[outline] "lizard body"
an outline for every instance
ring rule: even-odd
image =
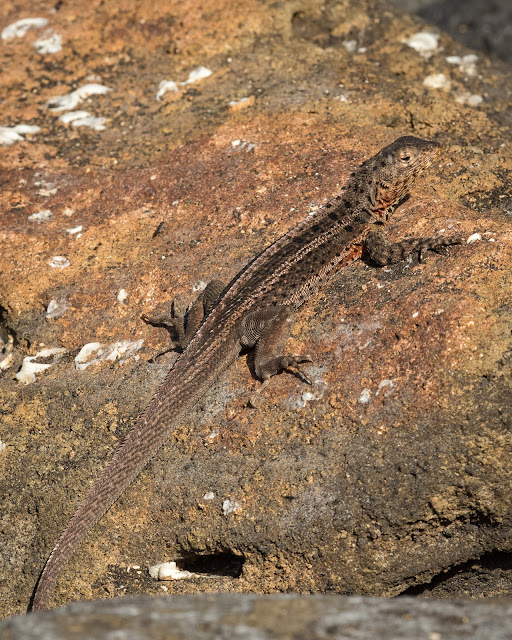
[[[210,284],[190,310],[186,326],[176,324],[184,350],[148,405],[100,476],[89,490],[63,532],[47,562],[37,584],[32,603],[32,610],[46,609],[59,575],[77,547],[92,528],[135,478],[192,407],[225,369],[236,359],[243,347],[255,347],[255,374],[264,382],[282,370],[310,360],[308,356],[282,354],[289,332],[294,312],[341,268],[361,256],[364,250],[378,264],[391,264],[402,259],[413,251],[440,250],[449,245],[460,243],[459,237],[413,239],[389,245],[379,230],[406,194],[410,185],[435,159],[440,151],[440,144],[408,136],[396,140],[362,165],[352,176],[341,193],[268,247],[251,262],[224,289],[218,282]]]

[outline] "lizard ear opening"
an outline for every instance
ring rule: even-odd
[[[405,166],[407,166],[413,162],[415,157],[415,155],[412,151],[411,149],[407,148],[400,150],[399,158],[400,162]]]

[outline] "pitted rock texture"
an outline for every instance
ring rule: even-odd
[[[406,597],[390,600],[359,597],[315,596],[266,596],[219,594],[211,595],[163,597],[155,598],[139,597],[119,600],[74,603],[54,611],[16,617],[0,623],[0,635],[7,640],[90,640],[110,640],[112,636],[153,640],[167,639],[182,640],[274,640],[294,638],[298,640],[433,640],[444,637],[456,640],[479,640],[483,638],[502,640],[510,638],[512,605],[509,601],[492,600],[475,602],[468,600],[423,601]]]
[[[393,139],[408,133],[444,142],[444,155],[389,224],[391,239],[458,231],[476,242],[383,270],[361,262],[352,265],[298,314],[289,350],[314,354],[312,389],[293,376],[281,375],[263,392],[256,410],[246,404],[257,385],[243,356],[229,370],[89,536],[60,579],[53,604],[84,598],[161,591],[163,585],[148,578],[147,567],[169,559],[203,576],[164,584],[168,591],[336,592],[391,596],[428,584],[484,555],[502,558],[505,565],[491,568],[484,595],[510,595],[509,553],[511,549],[512,306],[510,74],[479,57],[474,76],[445,58],[469,53],[444,35],[428,57],[402,41],[429,27],[376,1],[262,3],[140,2],[134,9],[112,0],[105,2],[65,2],[49,13],[33,2],[6,2],[2,28],[19,19],[44,15],[51,30],[62,35],[62,52],[41,54],[33,46],[46,30],[31,29],[21,38],[0,41],[2,126],[28,124],[41,130],[1,147],[0,308],[0,441],[0,598],[5,616],[25,611],[45,560],[81,497],[106,463],[175,360],[166,331],[145,325],[139,317],[176,297],[182,305],[194,298],[201,283],[217,277],[227,281],[254,255],[338,191],[353,169]],[[105,119],[102,130],[61,122],[46,101],[92,84],[112,90],[86,97],[74,108]],[[84,345],[142,341],[140,349],[78,369],[73,359]],[[24,366],[51,365],[25,386],[15,377],[25,357],[41,355]],[[422,81],[431,74],[445,74],[450,88],[428,88]],[[193,81],[193,72],[202,66],[213,74]],[[163,80],[177,84],[156,100]],[[483,102],[471,107],[466,96],[480,96]],[[49,355],[45,349],[67,349],[65,354]]]

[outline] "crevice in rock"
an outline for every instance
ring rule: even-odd
[[[435,576],[427,583],[410,587],[399,595],[430,597],[479,597],[508,596],[512,595],[512,552],[493,551],[484,554],[480,557],[454,566],[441,572]]]
[[[245,558],[228,551],[204,555],[189,555],[175,562],[179,569],[188,571],[198,574],[205,574],[217,576],[227,576],[237,578],[241,575]]]

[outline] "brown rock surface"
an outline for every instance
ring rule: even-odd
[[[299,314],[290,346],[315,355],[313,389],[290,376],[280,376],[265,391],[257,410],[246,408],[248,393],[257,386],[243,357],[234,365],[92,533],[61,578],[55,601],[163,590],[162,586],[130,567],[175,559],[210,576],[165,584],[169,591],[339,592],[389,596],[397,594],[489,553],[511,551],[511,541],[512,309],[510,74],[479,57],[475,72],[447,62],[445,56],[469,53],[441,34],[438,49],[428,58],[401,41],[426,28],[416,19],[402,16],[376,1],[304,2],[142,2],[130,10],[120,1],[58,3],[54,12],[43,11],[38,3],[6,1],[2,27],[26,17],[48,17],[50,29],[62,36],[62,52],[40,55],[32,45],[46,30],[30,29],[24,37],[0,41],[2,125],[37,124],[41,131],[1,148],[0,335],[13,360],[0,377],[0,439],[7,445],[0,455],[0,598],[5,616],[24,611],[44,561],[90,481],[97,476],[174,361],[174,352],[156,357],[168,344],[167,333],[143,324],[139,315],[176,296],[188,302],[200,280],[228,279],[259,250],[304,217],[309,209],[335,194],[355,166],[399,135],[409,133],[442,141],[446,148],[441,160],[390,224],[390,235],[396,239],[453,230],[482,239],[420,264],[415,261],[380,270],[360,262],[349,267]],[[75,107],[106,119],[104,131],[61,123],[45,102],[93,82],[111,88],[108,94],[90,96]],[[84,344],[144,339],[143,347],[123,363],[107,361],[77,371],[73,359]],[[45,356],[40,362],[53,365],[25,386],[14,377],[25,357],[49,348],[66,348],[67,354]],[[427,88],[422,80],[440,72],[452,82],[449,89]],[[512,582],[506,561],[494,596],[512,593]],[[66,301],[61,317],[45,317],[51,300]],[[212,70],[212,76],[184,84],[200,65]],[[155,100],[162,80],[180,83]],[[53,215],[43,222],[28,217],[48,209]],[[51,267],[58,255],[70,262],[66,268]]]

